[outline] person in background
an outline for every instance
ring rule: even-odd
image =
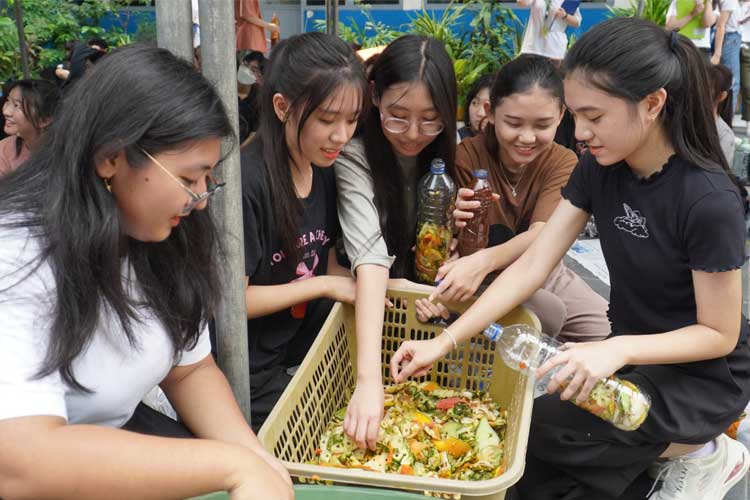
[[[564,57],[567,50],[568,42],[566,31],[568,27],[579,28],[582,19],[580,9],[576,9],[574,14],[569,14],[562,8],[563,0],[517,0],[518,6],[530,8],[529,18],[524,35],[520,53],[540,55],[554,60],[558,65]]]
[[[0,176],[6,175],[27,160],[33,151],[37,149],[44,131],[51,123],[60,98],[60,91],[54,83],[44,80],[29,80],[13,81],[5,87],[8,92],[7,98],[2,107],[2,113],[5,121],[3,130],[8,136],[0,141]]]
[[[730,95],[730,107],[733,115],[738,101],[740,81],[740,52],[741,38],[739,21],[741,16],[739,0],[717,0],[720,13],[716,25],[714,45],[714,52],[710,60],[712,64],[723,64],[732,71],[732,91]]]
[[[740,100],[741,104],[740,109],[742,118],[746,123],[745,135],[750,135],[750,0],[743,0],[740,2],[741,10],[740,29],[742,36],[742,44],[740,52]]]
[[[732,165],[735,151],[735,135],[731,127],[732,117],[731,102],[730,97],[732,81],[732,75],[730,70],[725,66],[720,64],[708,66],[708,73],[713,107],[715,111],[714,115],[720,144],[728,165]]]
[[[694,9],[687,15],[681,18],[677,18],[677,0],[672,0],[668,8],[666,22],[665,26],[667,30],[674,30],[678,31],[698,16],[700,20],[699,26],[693,34],[699,38],[690,38],[696,46],[705,56],[708,61],[711,56],[711,39],[710,28],[715,24],[719,14],[718,4],[715,9],[713,5],[713,0],[696,0]]]
[[[267,60],[263,53],[258,51],[251,51],[245,55],[242,60],[242,64],[250,70],[259,84],[262,84],[263,80],[263,75],[267,61]]]
[[[486,116],[485,103],[489,103],[489,94],[495,74],[488,74],[478,78],[467,93],[465,103],[465,126],[458,130],[460,140],[475,136],[484,130],[486,123]]]
[[[259,0],[235,0],[234,4],[236,37],[236,46],[237,50],[248,50],[257,51],[264,53],[268,51],[268,46],[265,34],[266,29],[270,32],[278,32],[279,28],[276,24],[267,22],[262,19]]]

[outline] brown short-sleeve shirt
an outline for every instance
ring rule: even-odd
[[[517,234],[527,230],[534,222],[546,222],[556,207],[561,197],[561,191],[578,161],[576,155],[570,150],[555,143],[517,174],[502,170],[498,158],[492,157],[487,148],[484,133],[474,137],[465,139],[457,148],[455,166],[455,170],[452,175],[459,187],[471,188],[474,183],[472,172],[476,169],[486,169],[489,173],[489,180],[493,191],[500,195],[500,200],[493,203],[493,208],[490,213],[490,225],[501,224],[511,229]],[[512,196],[513,186],[516,186],[516,196]]]

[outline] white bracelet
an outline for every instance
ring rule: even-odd
[[[443,331],[442,333],[446,334],[450,339],[452,342],[454,346],[454,349],[457,349],[458,345],[454,337],[448,330],[449,329],[443,329]]]

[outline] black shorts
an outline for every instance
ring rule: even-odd
[[[636,431],[623,431],[568,402],[561,401],[558,394],[541,396],[534,401],[525,475],[517,486],[520,498],[525,500],[568,499],[595,499],[600,500],[621,498],[642,476],[651,463],[660,456],[671,443],[703,444],[721,434],[742,412],[750,399],[750,349],[744,340],[737,349],[725,358],[680,365],[662,365],[626,367],[617,375],[636,384],[651,397],[652,406],[645,422]]]

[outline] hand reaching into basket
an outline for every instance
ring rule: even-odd
[[[402,344],[393,356],[391,360],[391,371],[393,378],[396,383],[401,383],[405,381],[410,377],[419,377],[428,373],[435,362],[443,357],[454,348],[452,340],[445,333],[428,340],[414,341],[407,341]]]
[[[344,421],[344,429],[346,433],[356,444],[360,448],[367,448],[375,450],[384,410],[384,391],[382,383],[378,380],[358,382],[348,406]]]

